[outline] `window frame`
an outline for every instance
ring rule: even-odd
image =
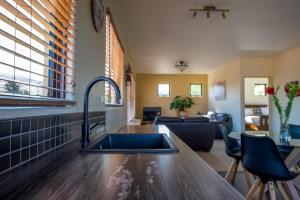
[[[11,82],[23,85],[28,85],[28,88],[33,87],[47,89],[47,93],[41,97],[37,95],[32,94],[32,97],[30,94],[22,96],[15,93],[11,93],[4,91],[0,96],[0,107],[13,107],[11,106],[24,107],[51,106],[62,107],[62,106],[75,105],[74,85],[75,77],[75,63],[74,59],[75,51],[75,39],[76,35],[75,28],[76,3],[68,4],[67,8],[73,11],[68,15],[68,20],[63,21],[59,16],[53,16],[51,11],[57,11],[57,5],[51,5],[48,11],[40,3],[36,2],[29,6],[16,2],[16,6],[18,6],[23,10],[30,14],[31,18],[37,21],[30,21],[30,27],[35,29],[39,34],[43,34],[46,39],[42,39],[34,34],[26,34],[27,30],[24,26],[19,24],[11,19],[11,23],[3,21],[8,24],[30,39],[30,43],[30,44],[24,40],[20,39],[17,35],[11,35],[7,32],[3,32],[1,35],[17,43],[36,53],[40,54],[44,59],[48,59],[48,63],[40,63],[31,58],[31,52],[30,57],[24,56],[29,62],[37,63],[41,66],[43,66],[43,70],[47,69],[47,76],[44,74],[37,74],[41,77],[46,77],[47,81],[46,85],[37,85],[30,83],[19,83],[17,79],[11,80],[4,78],[2,80],[7,83]],[[3,7],[9,11],[11,15],[18,17],[17,12],[22,16],[29,17],[17,8],[6,3]],[[46,51],[39,50],[31,42],[32,39],[38,42]],[[46,27],[43,33],[40,33],[41,29],[37,24],[37,22],[42,24]],[[2,64],[17,70],[18,66],[5,63]],[[23,55],[18,55],[16,49],[10,53],[23,59]],[[55,72],[54,79],[49,76],[50,70]],[[66,76],[70,76],[73,77],[70,83],[67,82]],[[59,95],[51,96],[50,95],[53,91],[61,93]],[[61,80],[57,73],[62,74],[65,80]],[[73,72],[72,75],[68,74],[69,67]],[[67,97],[68,93],[72,94],[72,99]],[[35,72],[30,69],[28,73],[36,74]],[[59,68],[64,68],[63,72],[57,69]],[[62,11],[65,15],[67,11],[66,9]],[[54,69],[49,66],[55,64]],[[70,87],[66,85],[71,85],[72,89],[68,90]],[[46,19],[41,19],[43,14]],[[55,82],[55,87],[50,85]],[[22,68],[21,71],[28,71]],[[49,3],[47,0],[46,4]],[[71,53],[73,56],[70,57]],[[5,51],[6,48],[2,50]]]
[[[109,16],[111,25],[113,29],[116,36],[118,42],[123,53],[123,61],[121,79],[121,86],[118,85],[121,93],[121,99],[119,104],[115,103],[110,103],[112,102],[107,103],[105,102],[105,106],[108,107],[123,107],[124,105],[124,93],[125,69],[124,64],[125,58],[124,60],[125,54],[125,50],[123,46],[119,35],[118,32],[112,13],[109,7],[106,7],[106,11],[105,20],[106,21],[107,16]],[[105,99],[106,99],[106,91],[105,91],[104,98]],[[110,90],[113,90],[112,86],[110,86]],[[105,32],[107,31],[107,27],[105,27]],[[106,50],[106,45],[108,44],[105,44],[105,52]],[[105,39],[106,40],[105,43],[108,41]],[[105,89],[105,87],[104,85],[104,91]],[[111,78],[110,76],[109,78]],[[106,52],[105,53],[106,55]]]
[[[254,83],[253,95],[258,97],[262,97],[267,96],[267,94],[265,90],[266,90],[267,86],[267,84],[265,83]],[[255,87],[257,86],[264,86],[264,95],[259,95],[255,94]]]
[[[193,97],[203,97],[203,84],[201,83],[190,83],[190,96]],[[201,86],[201,90],[200,93],[202,94],[198,95],[192,95],[192,85],[200,85]]]
[[[171,87],[170,83],[158,83],[157,86],[157,96],[161,98],[167,98],[171,97]],[[168,96],[160,96],[160,95],[159,92],[160,94],[159,89],[159,85],[168,85]]]

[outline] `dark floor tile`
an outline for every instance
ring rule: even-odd
[[[38,124],[39,120],[36,118],[35,118],[31,120],[31,131],[37,130],[38,128]]]

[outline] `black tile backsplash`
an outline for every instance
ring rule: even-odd
[[[23,121],[19,120],[13,120],[12,123],[11,133],[14,134],[20,134],[21,132],[21,125],[22,123],[21,122]]]
[[[12,167],[19,164],[21,160],[20,157],[20,151],[18,151],[11,154],[11,165]]]
[[[10,149],[10,138],[5,138],[7,139],[1,139],[0,142],[0,155],[4,154],[9,153]]]
[[[11,120],[9,120],[5,121],[7,120],[0,122],[0,137],[3,137],[10,136],[11,132],[10,134],[11,128]]]
[[[44,154],[78,139],[81,135],[82,113],[73,113],[71,114],[66,114],[46,116],[9,119],[0,120],[0,175],[7,172],[11,169],[15,168]],[[99,122],[105,126],[105,112],[91,112],[89,114],[91,127],[94,123]],[[79,140],[77,145],[80,146]]]
[[[15,136],[12,136],[11,139],[11,151],[14,151],[20,149],[21,139],[20,141],[21,136],[19,135]]]
[[[26,134],[22,134],[21,137],[21,146],[22,148],[25,147],[29,146],[29,135],[31,134],[28,133]]]
[[[21,156],[21,158],[22,162],[27,161],[29,158],[29,148],[24,148],[26,149],[22,149]]]

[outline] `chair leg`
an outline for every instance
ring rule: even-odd
[[[276,200],[275,188],[274,187],[274,182],[270,181],[269,183],[268,181],[268,187],[270,198],[270,200]]]
[[[250,189],[246,196],[246,199],[248,200],[252,199],[253,195],[254,195],[261,184],[261,181],[258,177],[255,182]]]
[[[251,188],[253,180],[254,179],[250,177],[252,176],[243,166],[242,164],[243,171],[245,178],[247,184],[249,189]]]
[[[237,160],[236,159],[233,171],[232,180],[231,178],[231,183],[234,183],[237,172],[238,167],[239,165],[239,161]]]
[[[289,200],[289,198],[283,187],[281,182],[277,181],[276,184],[278,188],[280,193],[284,200]]]
[[[266,184],[262,183],[260,185],[259,191],[259,195],[258,200],[263,200],[264,193],[265,189],[265,185]]]
[[[235,163],[235,159],[234,162],[233,160],[229,167],[225,176],[226,181],[231,182],[232,178],[233,175],[232,175]]]

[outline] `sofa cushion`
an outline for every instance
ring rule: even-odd
[[[174,123],[183,122],[184,120],[183,118],[175,117],[169,117],[159,116],[161,117],[157,117],[155,120],[155,124],[159,124],[170,123]]]
[[[217,121],[222,122],[226,122],[230,119],[229,118],[228,114],[224,113],[216,113],[215,118]]]
[[[185,118],[184,121],[185,122],[195,123],[200,122],[209,122],[209,118],[205,117],[187,117],[189,118]]]

